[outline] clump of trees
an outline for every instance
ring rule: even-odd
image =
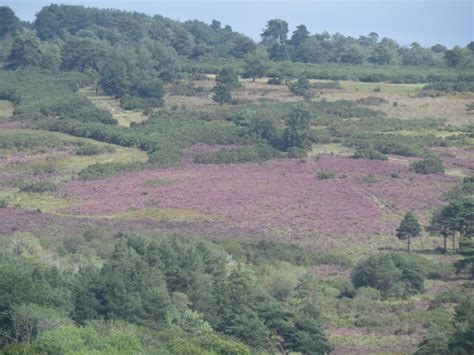
[[[253,264],[235,260],[221,247],[214,243],[178,237],[160,239],[121,234],[113,244],[112,253],[106,252],[100,264],[89,263],[75,272],[62,270],[37,260],[43,249],[35,238],[26,235],[8,239],[1,239],[0,278],[0,345],[5,353],[57,353],[103,351],[114,353],[121,352],[217,353],[246,354],[270,351],[276,347],[288,352],[327,354],[333,349],[322,329],[319,310],[314,293],[315,280],[307,275],[297,278],[287,294],[273,293],[260,278]],[[83,247],[92,242],[100,248],[100,239],[89,232],[84,237],[68,243],[79,243]],[[75,246],[65,250],[62,254],[76,253],[81,249]]]
[[[289,38],[289,24],[283,19],[271,19],[261,35],[261,43],[267,50],[270,59],[277,61],[292,61],[310,63],[325,63],[334,62],[359,65],[367,63],[382,65],[418,65],[439,66],[466,67],[472,64],[472,49],[474,45],[470,44],[464,48],[457,46],[449,50],[445,47],[439,44],[427,49],[416,42],[407,47],[402,47],[395,40],[388,38],[380,39],[378,33],[372,32],[365,36],[361,36],[357,39],[337,33],[332,35],[326,32],[318,34],[311,34],[305,25],[299,25]]]
[[[369,287],[378,290],[384,298],[397,297],[407,297],[424,291],[424,282],[427,278],[431,278],[435,279],[444,277],[445,271],[439,270],[439,266],[419,256],[406,253],[389,253],[387,254],[373,255],[358,264],[354,269],[351,276],[353,286],[357,289],[364,287]]]
[[[473,246],[474,226],[474,180],[472,177],[464,178],[462,185],[451,192],[449,199],[448,205],[440,207],[434,212],[428,229],[432,234],[441,235],[444,240],[444,252],[447,253],[447,243],[450,236],[452,240],[452,252],[456,252],[456,239],[459,238],[459,252],[465,257],[457,263],[458,271],[465,270],[471,273],[471,277],[474,277],[474,250]]]

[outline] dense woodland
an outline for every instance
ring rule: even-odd
[[[303,24],[290,34],[286,20],[269,20],[258,43],[215,20],[210,25],[196,20],[183,22],[138,13],[52,4],[41,9],[33,23],[21,22],[10,8],[0,6],[0,99],[14,106],[7,121],[29,130],[0,130],[0,153],[60,151],[83,159],[135,149],[146,157],[140,161],[103,160],[77,168],[67,177],[85,184],[129,172],[180,166],[188,149],[199,143],[222,148],[193,154],[192,163],[203,167],[292,159],[303,165],[311,158],[313,146],[335,145],[351,152],[349,161],[388,162],[392,156],[408,159],[407,171],[392,172],[389,179],[398,180],[403,173],[424,177],[444,175],[446,168],[437,149],[472,149],[474,123],[452,124],[446,119],[422,117],[413,120],[390,117],[380,105],[399,106],[376,95],[384,84],[421,84],[416,98],[435,98],[450,94],[468,95],[474,91],[474,43],[449,49],[440,44],[427,49],[414,42],[408,48],[374,33],[356,39],[339,34],[311,34]],[[365,251],[355,257],[282,242],[254,238],[252,242],[170,233],[109,230],[91,225],[77,232],[60,231],[61,237],[19,232],[0,237],[0,354],[120,354],[143,353],[176,354],[328,354],[336,348],[326,333],[327,324],[362,327],[369,330],[386,327],[401,335],[418,333],[417,354],[470,354],[474,348],[474,300],[471,293],[474,276],[474,179],[463,175],[443,198],[443,205],[432,207],[422,220],[407,208],[392,239],[405,243],[408,251],[386,248],[382,254]],[[29,195],[62,194],[66,178],[53,178],[62,171],[51,164],[36,166],[33,177],[0,180],[0,187]],[[145,119],[122,126],[112,111],[98,107],[81,92],[86,88],[117,100],[121,109],[141,114]],[[245,90],[242,80],[253,83],[260,79],[268,86],[288,89],[292,100],[249,100],[237,95]],[[355,99],[319,100],[320,91],[341,89],[341,81],[375,84],[372,96]],[[412,302],[426,294],[427,284],[446,281],[458,282],[459,288],[445,290],[428,299],[429,306],[419,312]],[[166,94],[189,98],[212,97],[212,106],[201,109],[165,103]],[[410,247],[422,233],[442,239],[444,248],[416,253]],[[345,269],[349,279],[319,280],[311,270],[322,265]],[[348,177],[328,169],[319,171],[315,180],[330,182]],[[10,195],[3,195],[0,188],[0,210],[15,210]],[[148,180],[151,187],[167,186],[167,180]],[[378,178],[369,174],[362,178],[365,185],[374,184]],[[434,261],[431,257],[450,257],[450,263]],[[380,320],[378,313],[396,314]]]

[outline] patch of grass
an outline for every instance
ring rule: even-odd
[[[101,218],[123,220],[140,220],[145,219],[178,222],[187,222],[210,221],[215,221],[221,219],[221,218],[196,211],[184,209],[172,208],[151,208],[149,209],[131,209],[126,211],[102,215],[94,215],[93,218]]]
[[[146,181],[145,180],[145,185],[151,187],[169,186],[172,182],[171,180],[163,179],[150,179]]]
[[[423,88],[424,84],[405,84],[383,83],[374,83],[351,81],[340,81],[340,85],[342,89],[350,90],[355,91],[370,92],[374,92],[374,89],[380,88],[380,92],[384,93],[397,94],[412,94],[416,93]]]
[[[0,122],[1,122],[7,119],[13,115],[14,107],[13,103],[12,103],[9,101],[4,100],[0,100]]]
[[[138,123],[146,120],[147,116],[144,115],[142,111],[125,110],[120,107],[120,100],[116,99],[111,96],[104,95],[100,95],[96,94],[94,87],[86,87],[79,90],[78,92],[83,95],[87,98],[97,106],[97,108],[109,111],[112,115],[117,121],[119,125],[123,126],[128,127],[133,123]]]
[[[353,150],[338,143],[333,143],[329,144],[323,144],[313,145],[311,152],[308,155],[313,156],[324,153],[327,154],[345,155],[349,155],[353,154]]]
[[[34,193],[20,192],[16,189],[11,189],[13,190],[0,191],[0,200],[6,200],[9,206],[19,206],[26,209],[37,210],[48,213],[57,213],[58,210],[69,206],[75,202],[74,200],[58,196],[57,194],[49,192],[40,194]]]

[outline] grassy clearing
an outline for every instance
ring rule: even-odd
[[[94,87],[86,87],[79,90],[79,93],[85,96],[91,101],[100,109],[104,109],[110,112],[113,116],[117,120],[119,125],[128,127],[133,122],[140,122],[144,121],[148,118],[140,111],[123,110],[120,106],[120,101],[117,99],[115,99],[111,96],[104,95],[100,95],[96,94]]]
[[[31,193],[21,192],[17,189],[11,189],[13,190],[0,191],[0,199],[4,199],[8,202],[9,206],[18,206],[26,209],[37,210],[48,213],[56,213],[59,209],[68,207],[77,201],[60,196],[56,193]]]
[[[11,102],[4,100],[0,100],[0,122],[1,122],[7,119],[12,116],[14,110],[14,106]]]
[[[338,143],[334,143],[330,144],[326,144],[316,145],[313,146],[311,151],[308,156],[314,156],[320,154],[332,154],[341,155],[345,156],[353,154],[353,150]]]

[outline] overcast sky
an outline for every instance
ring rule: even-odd
[[[394,39],[404,46],[416,41],[427,47],[439,43],[449,46],[460,45],[464,46],[473,40],[474,0],[367,0],[363,1],[349,0],[301,0],[297,1],[261,0],[216,0],[212,1],[192,0],[136,0],[85,0],[79,1],[55,0],[0,0],[0,4],[10,6],[22,20],[32,20],[41,7],[51,3],[80,4],[88,6],[133,10],[150,14],[159,14],[178,20],[198,19],[209,23],[214,18],[257,40],[267,21],[273,18],[282,18],[288,21],[292,31],[298,24],[306,24],[311,33],[327,31],[332,34],[336,32],[357,37],[375,31],[382,37],[386,36]]]

